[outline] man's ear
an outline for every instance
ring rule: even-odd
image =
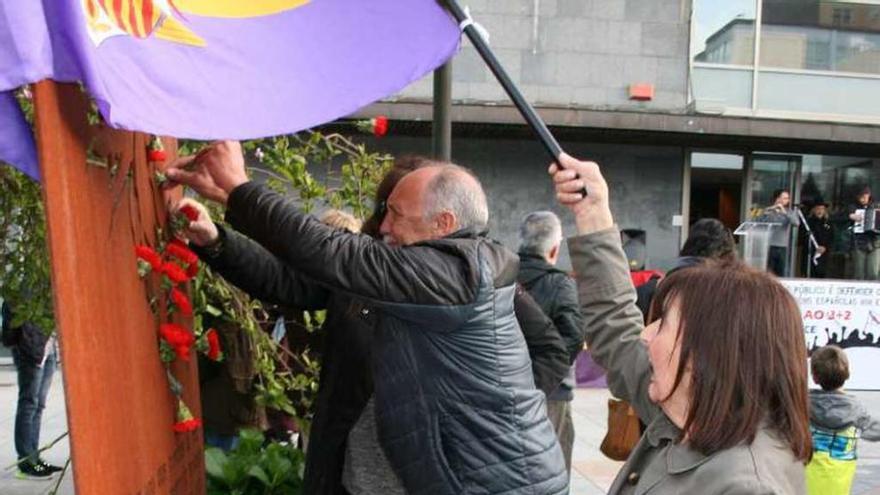
[[[445,236],[451,234],[457,230],[458,230],[458,223],[455,215],[451,212],[445,210],[435,215],[435,225],[438,232],[441,236]]]
[[[559,243],[552,248],[551,249],[548,254],[548,259],[553,260],[557,259],[559,253],[560,245]]]

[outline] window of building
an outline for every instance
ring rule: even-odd
[[[843,7],[840,2],[824,0],[761,0],[760,51],[760,66],[767,68],[801,69],[873,74],[880,74],[880,6],[876,2],[860,1],[847,2]]]
[[[755,0],[696,0],[694,14],[694,36],[692,37],[694,61],[716,64],[749,66],[753,64],[754,50]]]
[[[816,118],[865,123],[880,123],[880,98],[875,98],[880,71],[880,0],[729,0],[694,0],[692,20],[692,83],[691,102],[695,111],[702,113],[763,116],[778,118]]]

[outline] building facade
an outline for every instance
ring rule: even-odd
[[[876,1],[770,0],[472,0],[467,2],[474,19],[488,29],[492,48],[529,101],[533,103],[570,155],[598,160],[609,178],[615,215],[621,227],[647,230],[650,267],[664,269],[671,266],[693,220],[715,216],[733,229],[771,203],[771,191],[788,188],[806,215],[815,202],[829,202],[833,221],[839,226],[831,276],[848,277],[849,221],[844,211],[863,187],[880,188],[880,3]],[[552,186],[546,175],[548,158],[472,46],[465,40],[453,63],[453,160],[474,168],[488,186],[494,235],[515,249],[517,224],[528,211],[554,207]],[[387,114],[393,121],[393,136],[374,144],[391,152],[430,153],[433,83],[430,75],[397,95],[363,110],[362,115]],[[790,266],[799,274],[804,255],[793,233]]]

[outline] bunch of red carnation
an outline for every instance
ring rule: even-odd
[[[177,287],[186,283],[198,274],[199,267],[198,256],[179,240],[175,239],[166,245],[164,252],[160,254],[151,247],[143,245],[136,246],[135,250],[138,261],[138,272],[142,277],[151,272],[161,274],[165,282],[165,286],[169,287],[168,298],[171,306],[185,316],[192,316],[192,305],[187,295]]]
[[[185,361],[189,361],[191,347],[195,341],[193,333],[180,325],[173,323],[164,323],[160,325],[160,336],[164,344],[172,349],[177,357]]]
[[[146,245],[137,245],[134,250],[138,260],[138,272],[142,278],[152,272],[161,278],[163,290],[167,297],[168,307],[186,317],[193,317],[193,306],[183,286],[198,274],[199,266],[198,256],[181,241],[174,238],[160,252]],[[194,346],[210,358],[216,360],[222,359],[219,339],[213,328],[199,336],[178,323],[160,323],[159,331],[160,358],[166,364],[177,359],[189,361]],[[174,432],[188,432],[201,427],[201,420],[194,417],[182,399],[182,387],[167,367],[167,374],[171,391],[178,398],[176,421],[173,426]],[[181,209],[181,214],[191,221],[197,219],[199,212],[190,206],[189,210]]]

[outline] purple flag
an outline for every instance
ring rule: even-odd
[[[115,127],[186,138],[252,138],[295,132],[343,117],[372,102],[396,92],[446,61],[456,51],[460,36],[457,24],[436,0],[4,0],[0,8],[0,91],[49,77],[58,81],[83,81],[107,122]]]
[[[1,91],[0,96],[0,162],[6,162],[16,167],[35,180],[39,180],[39,174],[32,132],[26,121],[12,91]]]

